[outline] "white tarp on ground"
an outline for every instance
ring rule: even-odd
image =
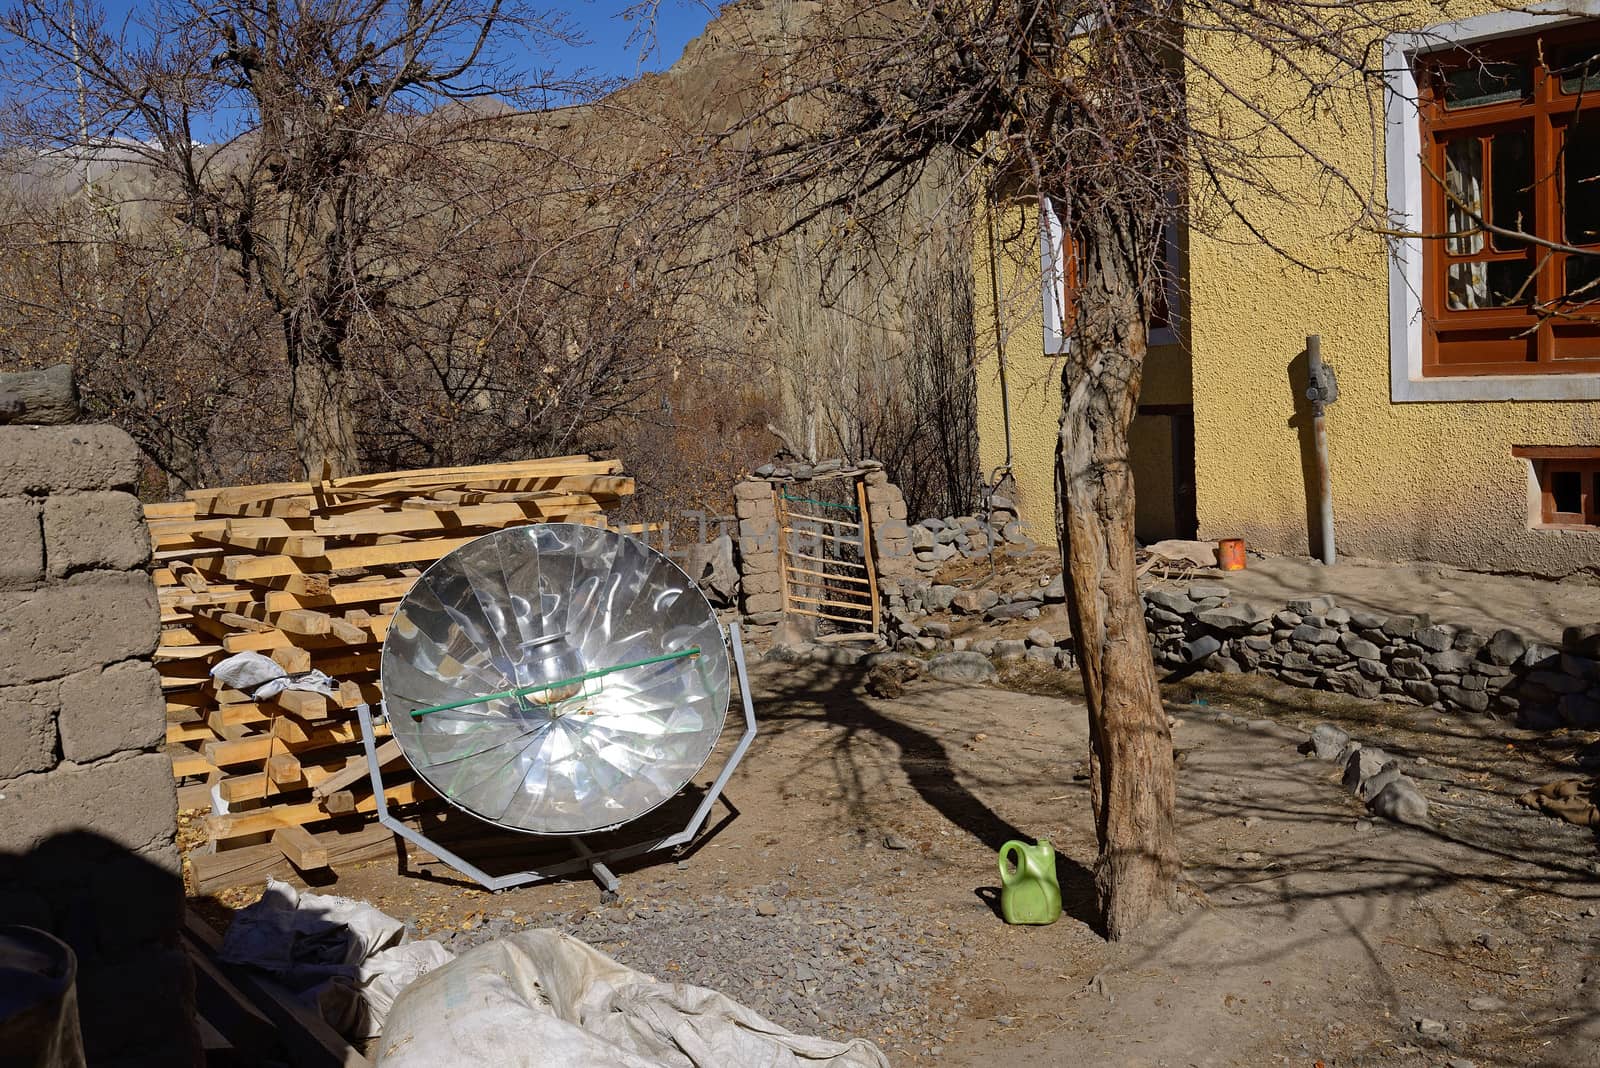
[[[706,988],[660,982],[628,968],[582,942],[550,929],[521,932],[476,948],[419,979],[399,994],[385,1024],[377,1059],[380,1068],[440,1068],[457,1065],[492,1065],[498,1068],[866,1068],[887,1068],[887,1058],[864,1039],[841,1042],[792,1034],[723,994]]]
[[[348,1039],[376,1038],[395,996],[415,979],[452,959],[449,951],[435,941],[404,942],[404,924],[366,903],[338,896],[300,893],[287,884],[269,878],[263,898],[234,915],[218,956],[225,961],[250,965],[269,972]]]

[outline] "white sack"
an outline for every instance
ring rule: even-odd
[[[255,690],[251,696],[258,700],[266,700],[276,696],[285,690],[296,690],[314,692],[332,697],[338,693],[337,683],[328,675],[318,670],[312,670],[289,677],[282,677],[270,680]]]
[[[298,893],[291,885],[269,878],[263,898],[235,914],[218,953],[221,960],[258,967],[274,975],[304,1003],[319,1010],[325,1020],[347,1038],[371,1038],[381,1031],[384,1017],[399,991],[421,974],[450,960],[452,955],[435,941],[404,942],[404,924],[370,905],[341,896]]]
[[[662,983],[628,968],[582,942],[550,929],[520,932],[479,947],[424,976],[403,991],[390,1012],[377,1053],[378,1068],[440,1068],[445,1065],[491,1065],[502,1068],[852,1068],[887,1068],[887,1058],[865,1039],[842,1042],[793,1034],[719,992],[691,985]]]
[[[272,680],[285,677],[288,673],[282,666],[268,657],[256,652],[241,652],[228,657],[214,665],[210,671],[211,676],[223,685],[247,692]]]

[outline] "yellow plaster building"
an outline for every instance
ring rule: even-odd
[[[1318,334],[1341,391],[1327,418],[1337,546],[1341,554],[1389,560],[1432,560],[1474,569],[1558,575],[1600,568],[1600,328],[1587,320],[1584,301],[1600,297],[1600,59],[1600,0],[1575,0],[1526,8],[1455,0],[1418,6],[1416,29],[1383,42],[1390,85],[1375,119],[1354,99],[1341,121],[1308,122],[1299,135],[1339,158],[1352,176],[1371,175],[1400,232],[1462,235],[1428,240],[1349,231],[1354,211],[1290,158],[1272,165],[1297,206],[1259,203],[1251,214],[1287,252],[1319,269],[1299,268],[1231,223],[1175,233],[1169,243],[1178,278],[1171,326],[1154,331],[1132,441],[1140,539],[1244,537],[1254,549],[1303,554],[1314,550],[1314,472],[1304,374],[1306,337]],[[998,210],[978,225],[979,449],[986,476],[1009,467],[1014,495],[1036,541],[1053,541],[1053,456],[1060,406],[1061,296],[1053,257],[1060,235],[1047,206]],[[1270,97],[1275,87],[1260,58],[1236,52],[1209,58]],[[1196,185],[1190,199],[1201,204],[1211,192]],[[1032,260],[1014,254],[1031,242]]]

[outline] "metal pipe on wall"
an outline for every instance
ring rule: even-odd
[[[1323,565],[1334,565],[1336,557],[1330,457],[1325,423],[1326,409],[1337,397],[1337,387],[1334,381],[1332,369],[1323,365],[1320,334],[1306,337],[1308,378],[1307,397],[1311,404],[1311,426],[1317,478],[1315,486],[1319,536],[1317,550]]]

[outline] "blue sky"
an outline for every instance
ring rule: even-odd
[[[528,0],[532,5],[553,14],[559,13],[588,40],[583,44],[502,56],[529,73],[542,74],[552,68],[556,84],[580,75],[609,82],[632,79],[643,73],[664,70],[679,58],[686,44],[701,33],[714,14],[721,0],[660,0],[653,42],[629,41],[634,25],[621,16],[638,0]],[[155,7],[153,0],[87,0],[105,16],[107,31],[117,37],[126,29],[134,40],[140,39]],[[204,139],[222,138],[237,132],[241,116],[226,104],[211,114],[195,116],[195,134]],[[17,88],[5,76],[5,52],[16,46],[12,41],[0,41],[0,104],[6,103]],[[121,136],[144,136],[138,131],[118,130]]]
[[[542,67],[552,63],[559,74],[574,74],[583,69],[598,77],[630,79],[642,73],[663,70],[675,62],[688,42],[701,33],[720,5],[721,0],[662,0],[655,27],[655,48],[642,57],[639,44],[628,44],[633,25],[621,16],[636,0],[533,0],[535,5],[566,14],[589,40],[581,47],[561,47],[548,56],[530,56],[530,66]],[[136,16],[146,5],[139,0],[98,0],[112,28],[132,14]]]
[[[586,67],[601,76],[631,78],[640,73],[663,70],[675,62],[688,42],[701,33],[714,14],[717,4],[709,0],[705,5],[691,0],[664,0],[657,21],[657,47],[654,53],[641,59],[638,46],[630,47],[627,42],[632,26],[619,15],[631,5],[627,0],[594,0],[590,3],[576,2],[557,7],[569,13],[575,23],[581,27],[591,43],[581,48],[563,49],[553,58],[559,70],[569,72]]]

